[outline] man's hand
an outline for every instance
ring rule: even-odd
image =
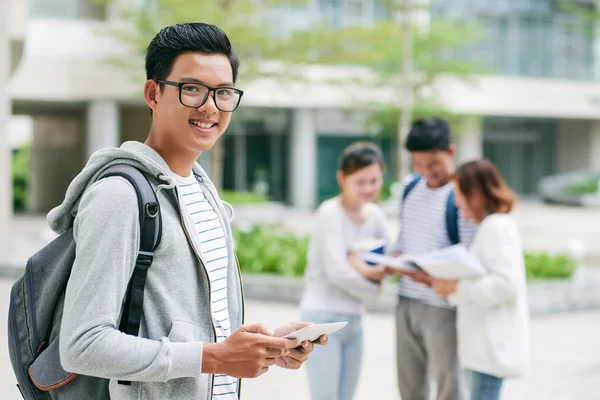
[[[457,285],[457,280],[449,280],[433,279],[431,286],[439,295],[443,297],[447,297],[456,291]]]
[[[422,270],[416,270],[418,271],[411,272],[407,272],[405,275],[418,282],[419,282],[423,283],[429,286],[431,286],[433,279],[432,277]]]
[[[433,278],[425,272],[423,270],[411,271],[391,266],[386,266],[386,274],[395,275],[405,276],[409,277],[414,280],[425,284],[431,286]]]
[[[276,365],[282,368],[291,369],[297,369],[301,367],[304,362],[308,359],[308,355],[314,350],[314,344],[326,345],[328,341],[327,335],[323,335],[313,342],[305,341],[301,344],[302,347],[298,349],[292,349],[287,356],[282,356],[276,360]],[[292,322],[275,330],[274,335],[276,337],[281,337],[310,325],[310,323],[302,322]]]
[[[260,324],[243,326],[222,342],[218,343],[205,343],[203,352],[202,373],[215,374],[224,374],[238,378],[252,378],[257,377],[267,372],[269,367],[275,364],[278,358],[289,355],[291,350],[299,345],[297,340],[285,339],[270,336],[270,332]]]

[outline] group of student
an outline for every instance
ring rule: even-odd
[[[341,191],[339,195],[323,202],[318,209],[311,237],[306,274],[306,288],[300,304],[303,319],[319,323],[349,321],[345,329],[330,335],[328,346],[316,349],[306,363],[313,400],[352,400],[359,379],[363,346],[363,317],[366,304],[380,295],[382,282],[391,275],[400,275],[395,313],[397,373],[399,391],[403,400],[429,400],[430,381],[436,382],[438,400],[499,400],[503,379],[522,376],[529,369],[528,310],[523,250],[518,228],[510,213],[517,199],[492,163],[484,159],[469,161],[454,169],[453,158],[456,150],[452,142],[449,124],[441,118],[425,118],[414,122],[404,145],[411,155],[416,176],[405,188],[401,208],[399,237],[394,241],[389,240],[385,213],[376,203],[382,187],[385,166],[381,150],[371,142],[358,142],[349,146],[340,157],[337,177]],[[463,243],[486,272],[483,277],[457,280],[437,280],[421,270],[410,272],[379,265],[367,265],[353,250],[357,241],[380,238],[387,242],[386,251],[392,255],[421,255],[459,243]]]
[[[384,166],[379,148],[362,142],[351,146],[342,156],[338,175],[342,194],[320,205],[310,249],[306,291],[301,306],[304,322],[290,322],[271,332],[260,324],[246,324],[243,291],[230,225],[231,211],[196,160],[224,134],[244,92],[235,87],[241,62],[223,30],[206,23],[188,23],[164,27],[148,45],[145,61],[146,80],[143,93],[152,123],[146,142],[132,142],[94,152],[79,175],[70,184],[63,202],[48,214],[49,224],[58,235],[72,235],[76,249],[64,295],[64,307],[52,317],[51,335],[35,346],[45,368],[29,371],[30,382],[20,379],[23,390],[45,397],[51,392],[61,398],[229,400],[241,398],[240,379],[260,376],[274,366],[298,370],[307,360],[313,400],[351,400],[360,371],[362,351],[362,316],[366,303],[378,295],[382,281],[390,272],[385,266],[368,267],[349,251],[354,241],[367,237],[387,238],[385,215],[374,202],[381,188]],[[483,279],[439,282],[421,273],[401,277],[397,313],[398,378],[402,400],[425,400],[428,371],[437,382],[439,400],[462,399],[462,366],[472,372],[472,399],[497,399],[503,378],[522,374],[527,364],[527,310],[522,252],[517,228],[508,214],[515,199],[491,164],[482,160],[465,164],[455,172],[452,167],[453,148],[447,123],[437,119],[416,121],[406,143],[420,177],[403,203],[401,237],[389,248],[400,253],[419,254],[450,245],[444,218],[449,193],[454,192],[460,211],[460,239],[466,244],[477,230],[469,248],[489,272]],[[120,329],[125,316],[124,305],[134,270],[143,269],[145,285],[135,298],[143,298],[137,328],[132,334]],[[124,163],[144,174],[157,199],[141,212],[136,188],[126,176],[104,176],[106,169]],[[283,337],[313,322],[330,322],[339,320],[349,321],[346,328],[331,336],[301,343]],[[161,229],[151,235],[139,225],[148,218],[159,218]],[[151,253],[139,251],[148,237],[156,242]],[[107,381],[99,387],[91,377]]]

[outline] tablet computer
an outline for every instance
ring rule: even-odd
[[[282,338],[297,339],[299,344],[305,341],[309,341],[311,342],[317,340],[321,336],[330,334],[335,332],[343,328],[347,325],[347,322],[335,322],[337,323],[316,324],[312,324],[291,333]]]

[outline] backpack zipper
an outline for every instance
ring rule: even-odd
[[[32,334],[34,341],[34,345],[32,350],[32,354],[37,355],[37,351],[41,343],[38,336],[37,328],[35,302],[35,292],[33,279],[32,264],[32,259],[30,258],[27,263],[26,268],[26,273],[29,287],[28,294],[31,313],[30,312],[32,330]]]
[[[23,367],[21,355],[21,349],[19,343],[19,339],[18,335],[17,324],[16,311],[14,307],[14,292],[15,288],[13,288],[11,292],[11,296],[9,306],[9,315],[12,320],[12,332],[15,339],[14,345],[15,347],[15,353],[17,361],[18,366],[17,370],[22,382],[26,382],[30,379],[23,375]],[[17,385],[20,391],[25,393],[32,398],[36,398],[35,393],[32,392],[29,386],[25,384],[23,387]]]
[[[184,221],[183,212],[177,189],[175,187],[174,189],[180,213],[180,218],[183,230],[188,240],[192,246],[191,246],[199,261],[206,276],[209,292],[208,294],[209,298],[209,304],[211,324],[213,335],[213,339],[215,343],[217,342],[216,337],[215,322],[214,324],[212,309],[212,290],[210,282],[210,277],[207,269],[200,255],[194,245],[186,226]],[[214,374],[211,374],[210,400],[213,396],[214,382]]]

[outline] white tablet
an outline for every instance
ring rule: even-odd
[[[301,343],[305,341],[309,341],[311,342],[316,340],[322,335],[327,335],[337,331],[343,328],[347,325],[347,322],[335,322],[337,323],[316,324],[312,324],[289,334],[283,337],[290,339],[298,339],[298,343]]]

